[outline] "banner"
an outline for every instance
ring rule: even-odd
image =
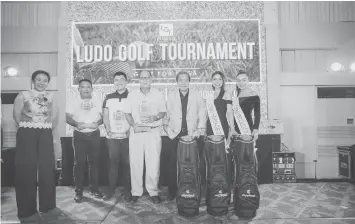
[[[138,76],[140,71],[147,70],[151,72],[153,79],[153,83],[168,85],[175,82],[176,73],[180,71],[187,71],[191,76],[191,83],[205,83],[210,81],[211,74],[215,71],[220,71],[225,74],[227,83],[235,83],[235,76],[239,70],[247,71],[251,82],[260,82],[260,20],[249,19],[247,20],[197,20],[165,21],[142,21],[73,23],[72,41],[73,45],[73,64],[72,85],[76,86],[81,78],[89,78],[96,85],[105,85],[113,83],[112,75],[118,71],[123,71],[129,74],[130,83],[139,83]]]

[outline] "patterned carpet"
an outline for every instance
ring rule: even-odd
[[[221,217],[214,217],[208,214],[203,200],[200,208],[200,212],[199,216],[192,218],[185,218],[177,215],[177,210],[175,202],[171,202],[165,201],[158,205],[153,204],[150,200],[148,196],[144,195],[135,203],[125,203],[122,196],[107,202],[97,199],[92,198],[87,191],[84,193],[85,199],[84,203],[77,204],[73,202],[74,192],[72,187],[57,187],[57,208],[45,214],[37,214],[23,221],[23,223],[60,224],[78,223],[82,224],[86,223],[95,224],[101,223],[108,224],[131,224],[135,223],[144,224],[185,224],[189,223],[193,224],[197,223],[210,224],[244,223],[257,224],[279,224],[283,223],[292,224],[328,224],[355,223],[355,185],[348,183],[297,183],[295,184],[278,184],[260,185],[259,187],[261,194],[261,204],[256,217],[251,220],[243,220],[233,215],[233,209],[231,205],[229,215]],[[1,223],[18,223],[14,188],[2,188],[1,201]],[[163,201],[166,198],[166,190],[165,187],[161,193]],[[120,195],[120,189],[118,189],[115,195]],[[102,186],[102,191],[105,192],[106,188]]]

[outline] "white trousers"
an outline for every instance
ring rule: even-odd
[[[143,193],[143,175],[144,162],[145,160],[146,170],[145,182],[146,188],[150,196],[157,196],[159,192],[158,189],[158,185],[160,173],[160,156],[162,144],[159,128],[154,128],[151,132],[135,133],[131,132],[129,142],[130,163],[132,191],[131,192],[133,196],[141,196]]]

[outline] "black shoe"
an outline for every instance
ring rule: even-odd
[[[137,196],[132,196],[132,202],[137,202],[137,201],[139,197]]]
[[[80,192],[81,193],[76,193],[76,195],[74,199],[74,200],[76,203],[80,203],[81,202],[83,198],[83,194]]]
[[[124,193],[124,199],[127,203],[128,202],[132,201],[132,196],[131,192],[128,192]]]
[[[103,197],[103,200],[106,201],[110,200],[114,195],[114,193],[109,193]]]
[[[152,196],[151,199],[154,204],[158,204],[161,203],[160,197],[158,196]]]
[[[98,191],[94,191],[90,193],[96,198],[102,198],[104,196],[101,192],[97,190]]]
[[[173,201],[174,200],[176,196],[174,195],[168,195],[168,201]]]

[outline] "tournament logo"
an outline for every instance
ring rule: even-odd
[[[159,24],[159,36],[158,40],[163,41],[173,41],[174,39],[174,31],[172,22],[167,24]]]
[[[252,190],[248,189],[246,193],[247,194],[242,194],[242,197],[248,197],[246,198],[250,197],[254,198],[257,196],[255,194],[251,194],[250,191]]]
[[[181,197],[186,198],[191,198],[195,197],[195,194],[191,193],[189,189],[188,188],[185,192],[185,193],[182,194]]]
[[[227,197],[229,195],[226,193],[223,194],[222,190],[219,190],[217,195],[216,193],[214,196],[215,197],[219,198],[223,197]]]

